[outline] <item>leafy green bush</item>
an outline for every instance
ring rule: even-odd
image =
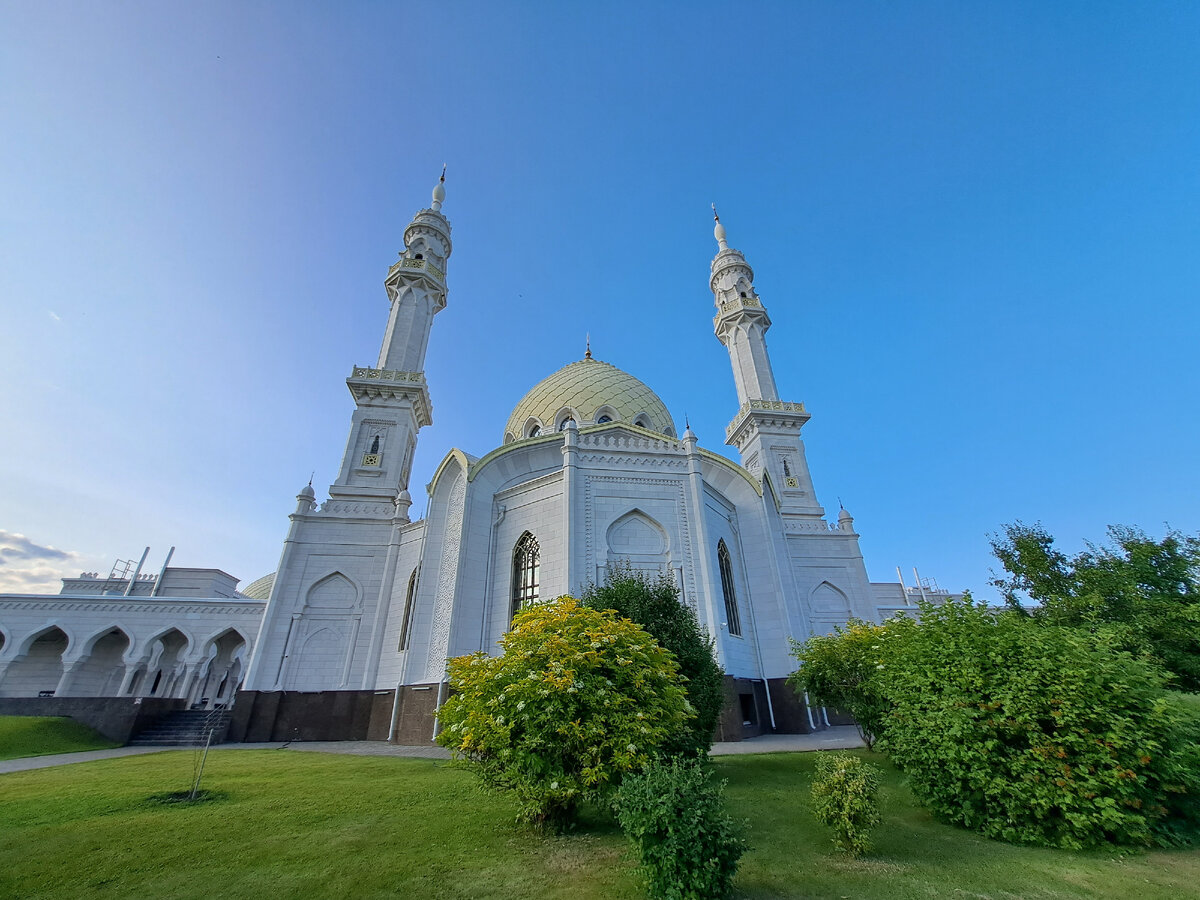
[[[890,704],[882,692],[880,675],[885,669],[885,656],[894,652],[913,623],[908,619],[896,618],[881,626],[853,618],[843,627],[836,628],[833,634],[812,637],[803,643],[792,640],[792,651],[801,667],[789,676],[788,683],[799,693],[807,693],[811,701],[819,705],[832,706],[851,713],[868,750],[882,734]]]
[[[722,793],[723,783],[714,783],[706,766],[701,761],[672,758],[653,763],[644,773],[627,776],[618,790],[614,806],[621,828],[637,850],[651,900],[716,900],[727,896],[739,861],[746,847],[741,830],[725,812]]]
[[[676,733],[691,716],[673,657],[639,626],[614,614],[583,608],[574,598],[564,597],[520,611],[501,643],[503,654],[495,658],[480,652],[450,661],[450,680],[455,693],[440,709],[438,742],[451,750],[490,787],[514,792],[524,821],[559,826],[569,823],[580,800],[604,798],[626,772],[644,768],[670,736]]]
[[[814,815],[820,823],[834,829],[834,846],[855,858],[871,850],[870,832],[881,823],[878,795],[881,771],[860,758],[849,754],[824,752],[818,756],[811,792]]]
[[[1136,844],[1177,841],[1195,821],[1200,786],[1200,730],[1196,717],[1163,689],[1158,669],[1081,629],[1036,624],[1026,617],[973,604],[968,598],[936,607],[923,603],[921,623],[907,634],[902,651],[889,657],[880,682],[892,707],[881,746],[905,773],[915,794],[941,818],[987,835],[1015,842],[1079,848],[1107,843]]]
[[[724,701],[723,684],[724,672],[715,659],[712,639],[698,622],[695,612],[679,600],[679,593],[672,579],[664,574],[654,578],[628,568],[619,568],[610,572],[603,585],[591,586],[584,591],[581,603],[593,609],[610,610],[639,624],[676,657],[681,674],[686,680],[684,687],[695,715],[681,730],[671,737],[663,748],[666,753],[702,754],[709,750]]]

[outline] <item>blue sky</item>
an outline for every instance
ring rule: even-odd
[[[804,435],[819,500],[853,512],[871,577],[892,581],[896,565],[989,596],[987,534],[1014,520],[1041,521],[1071,550],[1117,523],[1200,531],[1197,333],[1200,322],[1200,8],[1195,3],[435,3],[111,3],[0,2],[0,379],[0,590],[42,584],[152,548],[150,569],[176,544],[175,565],[221,566],[246,582],[274,569],[296,493],[314,471],[319,492],[335,478],[353,405],[343,382],[353,365],[374,363],[388,309],[382,282],[413,212],[424,206],[443,161],[449,164],[446,210],[455,228],[448,308],[436,318],[427,363],[436,423],[422,432],[413,475],[414,512],[424,510],[424,483],[452,445],[480,456],[498,444],[511,407],[544,375],[580,357],[589,331],[595,355],[640,377],[717,452],[736,403],[726,352],[712,335],[708,264],[715,251],[708,203],[716,201],[732,245],[746,252],[774,324],[768,339],[782,398],[805,401],[812,416]]]

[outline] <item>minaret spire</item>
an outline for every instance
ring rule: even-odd
[[[725,228],[721,223],[715,207],[715,202],[712,206],[714,222],[715,222],[714,231],[714,236],[718,243],[719,249],[723,251],[728,249]]]
[[[445,199],[445,188],[444,188],[446,168],[445,163],[438,183],[433,190],[431,207],[433,211],[440,212],[443,203]]]

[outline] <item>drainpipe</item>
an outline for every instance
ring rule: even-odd
[[[435,705],[434,724],[431,742],[435,740],[440,730],[440,725],[438,713],[445,700],[445,693],[448,685],[448,681],[444,674],[443,679],[439,683],[438,693]]]
[[[749,588],[748,570],[745,560],[740,531],[736,526],[732,517],[730,522],[738,549],[739,559],[746,586],[747,607],[750,614],[750,625],[753,631],[756,656],[764,684],[771,727],[774,733],[777,729],[770,692],[770,687],[762,657],[761,645],[754,612],[754,604],[750,595]]]

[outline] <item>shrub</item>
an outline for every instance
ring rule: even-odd
[[[438,741],[475,772],[488,787],[514,792],[523,821],[560,826],[569,823],[580,800],[604,798],[626,772],[644,768],[667,738],[681,728],[690,714],[673,657],[638,625],[614,615],[581,607],[574,598],[565,597],[521,611],[500,643],[504,653],[499,658],[477,653],[450,661],[450,681],[455,693],[440,709]]]
[[[614,806],[619,823],[639,855],[640,867],[652,900],[713,900],[727,896],[740,858],[747,848],[741,830],[725,812],[722,795],[723,783],[714,783],[706,766],[701,761],[675,758],[655,762],[643,773],[626,777],[617,793]]]
[[[879,675],[884,669],[885,656],[895,650],[907,628],[913,625],[910,619],[896,618],[881,626],[854,618],[831,634],[811,637],[805,642],[792,641],[792,651],[801,667],[789,676],[788,683],[799,693],[807,693],[811,701],[820,705],[834,706],[851,714],[868,749],[872,748],[876,739],[881,736],[890,705],[882,691]]]
[[[819,754],[811,790],[814,815],[820,823],[833,829],[835,846],[853,857],[859,857],[871,849],[870,832],[881,823],[878,796],[880,770],[858,757],[843,753],[826,753]]]
[[[892,706],[881,745],[905,773],[915,794],[941,818],[990,836],[1015,842],[1078,848],[1104,843],[1141,844],[1178,840],[1195,817],[1200,771],[1196,719],[1162,689],[1159,669],[1105,643],[1104,638],[1079,629],[1037,624],[1019,614],[978,607],[968,599],[939,606],[922,605],[922,621],[906,638],[902,652],[889,658],[880,684]]]
[[[667,753],[702,754],[709,750],[724,701],[723,684],[724,672],[715,659],[712,639],[698,621],[695,612],[679,600],[679,593],[673,581],[665,575],[654,578],[625,567],[609,573],[603,585],[589,587],[583,592],[582,603],[592,609],[610,610],[639,624],[676,657],[689,701],[696,715],[669,740],[662,750]]]

